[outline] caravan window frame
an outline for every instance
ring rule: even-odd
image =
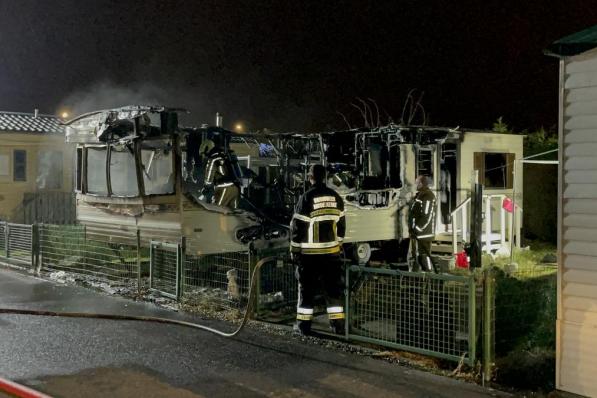
[[[133,196],[117,194],[113,193],[110,170],[112,153],[112,144],[96,144],[84,145],[76,149],[81,149],[81,161],[75,160],[76,166],[81,167],[81,182],[80,190],[78,190],[75,182],[75,191],[91,196],[111,198],[135,198],[155,196],[171,196],[176,195],[177,187],[177,179],[176,156],[174,138],[170,137],[156,137],[156,139],[168,139],[173,147],[170,151],[172,176],[172,191],[165,193],[153,193],[147,194],[145,189],[141,155],[141,144],[137,139],[133,144],[133,152],[135,168],[135,181],[130,181],[137,185],[137,194]],[[102,192],[98,193],[89,191],[89,150],[98,148],[106,150],[104,169],[106,180],[106,189],[105,194]],[[75,179],[77,172],[75,171]]]

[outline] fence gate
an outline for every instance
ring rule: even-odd
[[[179,299],[181,295],[181,259],[182,253],[180,244],[167,243],[151,241],[150,246],[150,276],[149,281],[151,290],[158,291],[161,295],[175,299]]]

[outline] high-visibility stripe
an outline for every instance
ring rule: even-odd
[[[311,211],[310,216],[313,217],[324,215],[334,215],[340,217],[344,215],[344,212],[341,211],[337,209],[323,209],[319,210]]]
[[[216,185],[214,186],[218,188],[226,187],[234,185],[234,183],[232,182],[226,182],[228,183],[223,183]]]
[[[429,271],[433,270],[433,268],[430,257],[426,257],[428,268]]]
[[[225,195],[227,188],[224,188],[224,189],[221,194],[221,196],[219,200],[218,205],[221,205]]]
[[[330,320],[337,319],[343,319],[345,318],[345,314],[343,313],[331,313],[327,315]]]
[[[300,251],[301,254],[310,254],[314,255],[319,254],[332,254],[339,253],[340,251],[340,246],[335,246],[337,247],[327,248],[322,248],[318,249],[314,248],[301,248]]]
[[[300,247],[305,248],[328,248],[336,246],[338,246],[338,242],[332,241],[334,242],[316,242],[310,243],[304,242],[300,243]]]
[[[344,312],[344,308],[341,306],[335,306],[333,307],[327,307],[327,313],[342,313]]]
[[[293,218],[301,221],[307,222],[311,222],[311,218],[307,216],[302,215],[297,213],[294,213],[293,216]]]
[[[314,314],[314,310],[313,308],[297,307],[297,313],[304,314]]]
[[[425,214],[428,214],[429,212],[430,201],[427,201],[425,207]]]
[[[213,167],[214,162],[212,161],[210,164],[207,175],[205,180],[206,182],[210,182],[211,178],[211,174]]]
[[[313,315],[301,314],[297,314],[296,319],[299,320],[305,321],[309,321],[313,319]]]
[[[422,235],[416,237],[418,238],[423,238],[432,237],[435,235],[433,234],[425,234],[427,235]]]
[[[319,216],[316,216],[311,218],[311,222],[328,221],[338,221],[340,217],[336,215],[323,215]]]

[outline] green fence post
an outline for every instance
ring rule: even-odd
[[[495,328],[493,313],[494,315],[494,287],[495,281],[493,273],[490,269],[485,271],[484,286],[483,324],[483,382],[488,382],[491,380],[493,368],[493,346],[494,326]]]
[[[476,287],[474,274],[471,273],[469,276],[469,293],[468,291],[469,299],[469,336],[468,340],[469,350],[469,365],[474,366],[476,358]]]

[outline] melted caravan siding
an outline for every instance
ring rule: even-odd
[[[597,383],[595,377],[597,373],[597,49],[562,61],[560,78],[563,84],[560,91],[560,160],[559,245],[560,267],[559,278],[557,376],[557,387],[562,390],[586,396],[597,397]]]

